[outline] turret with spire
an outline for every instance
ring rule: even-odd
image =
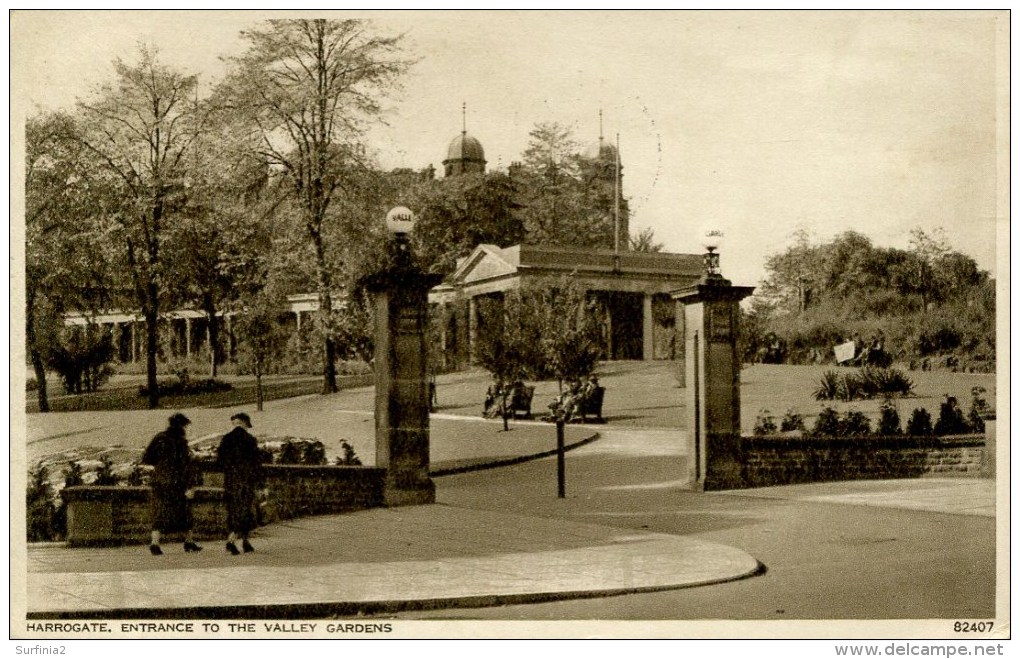
[[[466,126],[466,101],[462,106],[462,133],[452,140],[448,148],[447,158],[443,161],[445,176],[455,176],[466,173],[484,173],[486,162],[482,145],[478,140],[467,133]]]
[[[612,210],[614,226],[613,248],[617,251],[625,251],[629,249],[629,214],[622,196],[622,165],[619,152],[619,134],[616,135],[616,145],[604,139],[603,124],[603,110],[599,109],[599,135],[598,142],[591,145],[586,151],[584,156],[594,163],[594,177],[604,185],[612,186],[613,192],[613,206]]]

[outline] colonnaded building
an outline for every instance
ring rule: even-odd
[[[481,335],[498,327],[506,292],[568,275],[588,292],[603,316],[602,333],[604,359],[617,360],[674,359],[682,348],[682,317],[669,293],[693,284],[703,275],[703,255],[630,251],[628,215],[618,213],[614,248],[597,249],[523,244],[501,247],[490,244],[477,245],[469,256],[460,259],[454,272],[430,292],[429,299],[441,363],[435,365],[443,370],[454,370],[473,365]],[[171,356],[187,357],[209,352],[208,321],[200,310],[180,309],[164,313]],[[117,313],[88,318],[78,313],[67,316],[67,324],[97,323],[112,326],[120,362],[144,361],[144,320],[139,313]],[[445,177],[485,173],[486,161],[482,143],[464,130],[450,142],[443,164]],[[601,137],[585,154],[612,185],[622,186],[622,167],[617,149]],[[316,293],[298,293],[288,296],[288,308],[281,310],[281,321],[299,335],[303,324],[319,307]],[[231,313],[224,314],[225,354],[234,354],[235,341],[231,327]]]

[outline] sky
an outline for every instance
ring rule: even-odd
[[[820,242],[848,229],[864,233],[880,246],[907,247],[911,228],[943,229],[951,245],[994,273],[1008,251],[1008,14],[1003,12],[848,12],[794,11],[682,12],[623,11],[517,12],[316,12],[314,16],[371,18],[380,34],[402,34],[406,53],[418,60],[386,104],[385,125],[374,128],[368,140],[383,167],[441,168],[448,143],[461,132],[461,103],[467,103],[467,131],[483,143],[490,171],[520,159],[535,123],[554,121],[570,127],[582,145],[598,142],[600,109],[606,139],[620,142],[624,194],[631,200],[631,232],[650,227],[669,252],[702,252],[701,238],[708,229],[723,230],[722,273],[737,284],[757,285],[763,277],[766,258],[790,245],[794,231],[806,229]],[[69,109],[112,75],[113,59],[135,60],[138,42],[156,45],[164,62],[199,75],[206,90],[227,70],[221,57],[240,54],[245,46],[238,33],[275,13],[246,11],[41,11],[14,13],[11,20],[12,121],[37,110]]]

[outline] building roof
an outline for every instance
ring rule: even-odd
[[[703,255],[696,254],[655,253],[531,245],[516,245],[503,248],[483,243],[458,264],[457,269],[443,283],[442,291],[465,287],[477,291],[503,290],[523,277],[529,279],[570,275],[594,282],[608,290],[646,290],[650,292],[668,292],[691,284],[699,279],[703,272]]]
[[[615,162],[617,155],[617,149],[612,143],[601,138],[591,144],[584,152],[585,157],[592,160],[602,160]]]
[[[480,162],[484,164],[485,160],[484,150],[481,144],[477,139],[465,132],[462,132],[451,141],[448,148],[447,161],[458,160],[464,160]]]

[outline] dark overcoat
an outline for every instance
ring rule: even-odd
[[[143,454],[142,463],[152,465],[154,469],[151,479],[150,509],[152,518],[152,528],[163,532],[186,531],[192,528],[192,516],[186,493],[192,481],[193,474],[190,450],[183,429],[171,427],[155,436]]]
[[[264,480],[261,456],[256,439],[244,428],[236,427],[222,438],[217,454],[217,464],[224,474],[224,495],[227,511],[227,526],[229,531],[246,533],[256,527],[255,495]]]

